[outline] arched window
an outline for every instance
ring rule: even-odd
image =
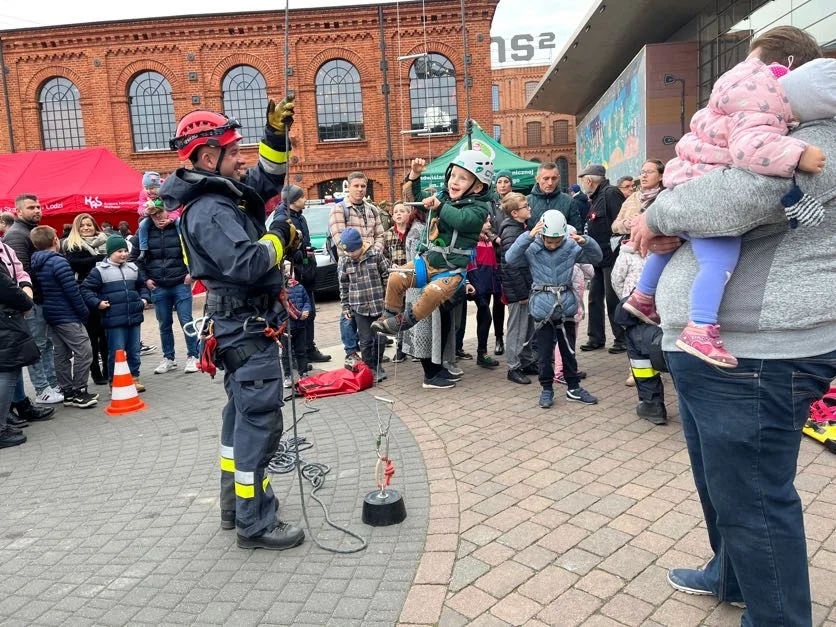
[[[553,125],[554,143],[555,145],[569,144],[569,125],[567,120],[556,120]]]
[[[525,83],[524,87],[525,91],[525,99],[527,103],[530,100],[536,92],[538,85],[538,81],[529,81]]]
[[[256,144],[260,141],[264,124],[266,106],[268,101],[267,94],[266,82],[262,74],[252,66],[240,65],[232,68],[224,75],[222,82],[222,93],[224,113],[229,117],[234,118],[239,121],[242,126],[240,130],[244,144]]]
[[[343,59],[335,59],[325,62],[317,71],[315,79],[318,134],[320,141],[337,140],[355,140],[364,138],[362,97],[359,72],[353,64]]]
[[[47,80],[40,89],[38,100],[39,104],[43,150],[74,149],[85,147],[85,140],[79,92],[74,83],[65,77],[54,77]]]
[[[129,84],[128,95],[134,151],[169,150],[169,140],[175,135],[175,118],[171,86],[163,75],[154,71],[145,71],[135,76]]]
[[[534,147],[542,145],[542,124],[538,121],[526,123],[527,147]]]
[[[413,130],[424,129],[431,132],[458,132],[455,68],[448,58],[440,54],[432,53],[416,59],[410,67],[409,80],[411,115],[411,126]]]
[[[560,179],[560,186],[564,191],[568,188],[570,184],[569,179],[569,162],[565,157],[561,156],[556,159],[556,163]]]

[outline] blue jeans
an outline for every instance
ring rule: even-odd
[[[14,393],[17,382],[22,372],[20,367],[10,371],[0,372],[0,431],[6,428],[11,404],[14,399]]]
[[[27,398],[25,390],[23,377],[22,368],[18,370],[17,381],[14,390],[12,400],[13,403],[18,403],[23,401]]]
[[[29,377],[38,394],[48,387],[59,388],[54,365],[54,348],[48,332],[48,327],[43,315],[42,305],[36,304],[25,318],[30,332],[33,337],[40,352],[40,359],[28,367]]]
[[[342,314],[340,317],[340,330],[341,340],[344,346],[347,357],[353,353],[359,353],[359,338],[356,323],[354,319],[347,320]]]
[[[190,285],[180,284],[170,287],[158,286],[151,292],[159,328],[164,358],[175,360],[175,347],[173,329],[173,311],[176,310],[177,315],[181,329],[188,323],[192,321],[192,293]],[[198,357],[197,338],[188,336],[184,333],[188,357]]]
[[[683,352],[666,352],[665,356],[679,395],[680,413],[694,478],[706,521],[713,557],[705,568],[706,582],[720,601],[745,601],[747,607],[741,625],[811,625],[811,598],[801,502],[794,484],[802,430],[812,402],[822,397],[836,373],[836,351],[819,356],[792,360],[766,360],[740,359],[737,369],[719,369]]]
[[[144,218],[139,222],[136,234],[140,251],[147,251],[149,246],[149,235],[150,225],[152,221],[150,218]]]
[[[127,362],[132,376],[138,377],[140,373],[140,324],[135,326],[107,328],[106,332],[108,347],[109,380],[112,385],[114,373],[115,352],[120,349],[125,350],[127,357]]]

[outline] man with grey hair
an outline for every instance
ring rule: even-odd
[[[584,190],[590,201],[590,210],[586,227],[588,235],[598,243],[603,253],[602,261],[594,265],[595,273],[590,285],[588,313],[588,342],[580,347],[584,352],[603,348],[605,344],[605,334],[604,311],[605,305],[614,339],[613,344],[609,350],[610,354],[626,352],[625,335],[624,329],[613,320],[619,299],[612,286],[611,275],[616,256],[611,247],[612,224],[618,215],[625,198],[616,186],[612,185],[606,177],[606,170],[603,165],[593,164],[587,167],[578,175]]]
[[[620,177],[617,181],[616,186],[625,198],[629,197],[634,191],[635,182],[632,176],[627,175]]]

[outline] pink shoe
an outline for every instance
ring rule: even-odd
[[[675,345],[684,351],[718,367],[733,368],[738,365],[737,359],[726,351],[720,338],[719,325],[698,325],[690,321],[677,340]]]
[[[660,323],[660,318],[656,310],[655,299],[653,295],[644,294],[635,288],[623,305],[623,309],[627,311],[644,322],[658,326]]]

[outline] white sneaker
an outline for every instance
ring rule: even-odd
[[[462,370],[456,366],[455,362],[444,361],[443,366],[449,373],[455,376],[459,376],[463,374],[463,370]]]
[[[290,376],[284,376],[283,379],[283,387],[286,388],[290,388],[293,386],[293,382]]]
[[[47,387],[36,397],[35,402],[41,404],[54,404],[63,403],[64,399],[64,396],[60,389],[56,388]]]
[[[168,372],[177,368],[177,364],[175,360],[164,358],[160,363],[154,370],[154,374],[163,374]]]
[[[185,373],[193,373],[199,371],[197,358],[189,356],[187,360],[184,370]]]

